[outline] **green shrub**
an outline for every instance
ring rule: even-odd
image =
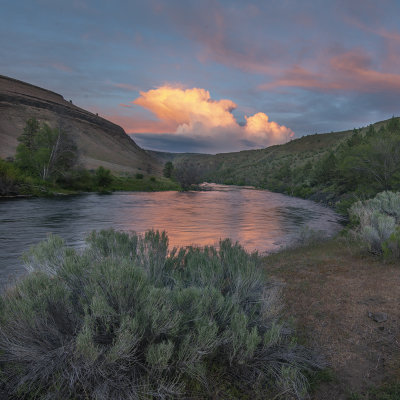
[[[396,229],[390,236],[382,245],[383,253],[384,257],[387,258],[400,259],[400,227],[398,226],[397,225]]]
[[[96,181],[97,186],[104,188],[110,186],[113,180],[113,178],[110,170],[104,168],[104,167],[101,166],[97,168],[95,173]]]
[[[144,177],[142,173],[136,173],[135,176],[136,179],[143,179],[143,177]]]
[[[390,253],[395,254],[399,251],[396,246],[398,246],[397,232],[400,222],[400,193],[386,191],[378,194],[372,199],[363,202],[361,201],[353,204],[349,211],[350,217],[357,226],[354,232],[361,241],[366,244],[371,252],[378,254],[385,252],[386,255]]]
[[[35,192],[35,188],[33,186],[33,179],[24,175],[24,173],[18,168],[14,162],[7,161],[0,159],[0,196],[5,196],[25,194],[32,194]]]
[[[163,176],[167,178],[171,178],[172,176],[174,167],[172,162],[170,161],[169,161],[165,163],[163,170]]]
[[[164,399],[196,397],[211,397],[217,386],[230,388],[230,394],[221,394],[219,398],[232,398],[231,393],[246,393],[256,395],[284,391],[286,398],[303,398],[306,394],[307,382],[303,373],[324,365],[319,359],[295,343],[291,330],[280,319],[279,286],[263,278],[257,254],[248,254],[239,245],[227,240],[221,241],[218,247],[172,249],[168,254],[168,239],[165,233],[149,231],[143,236],[106,230],[92,233],[87,239],[87,247],[80,252],[67,247],[61,238],[53,236],[30,250],[25,257],[26,265],[32,272],[3,295],[0,306],[0,357],[3,379],[9,392],[26,399],[34,393],[37,398],[88,399]]]

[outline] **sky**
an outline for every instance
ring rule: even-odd
[[[149,0],[143,1],[62,0],[0,0],[0,74],[19,79],[55,91],[82,108],[92,111],[122,126],[142,148],[162,151],[215,153],[267,147],[309,134],[353,129],[400,114],[400,0],[218,0]]]

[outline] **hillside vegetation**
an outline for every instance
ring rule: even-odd
[[[382,190],[398,190],[400,186],[400,125],[399,118],[394,118],[363,128],[340,132],[305,136],[282,145],[273,146],[263,149],[213,155],[176,154],[168,157],[162,156],[163,160],[172,160],[176,169],[191,170],[193,183],[204,181],[227,184],[250,185],[275,191],[337,205],[339,211],[344,211],[355,201],[373,196]]]
[[[86,192],[91,191],[109,192],[117,190],[141,191],[178,190],[180,186],[169,178],[158,176],[146,175],[142,173],[130,174],[112,174],[110,170],[100,166],[95,170],[86,170],[79,162],[79,149],[70,133],[58,128],[51,128],[47,123],[40,123],[36,118],[30,118],[26,123],[22,133],[18,138],[19,143],[16,150],[15,158],[10,158],[6,161],[0,159],[0,196],[32,195],[37,196],[50,195],[56,193]]]

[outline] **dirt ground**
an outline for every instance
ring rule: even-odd
[[[381,259],[361,251],[342,239],[336,239],[302,248],[293,249],[269,256],[265,260],[267,273],[285,284],[283,293],[286,304],[286,312],[288,316],[294,316],[300,340],[322,352],[325,356],[333,372],[331,382],[319,383],[311,397],[316,400],[334,400],[368,398],[362,396],[367,393],[368,388],[378,386],[386,382],[395,382],[400,380],[400,263],[384,263]],[[379,323],[373,320],[368,313],[387,313],[387,320]]]

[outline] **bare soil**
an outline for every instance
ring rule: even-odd
[[[285,283],[284,294],[287,316],[294,316],[301,340],[324,354],[333,372],[334,378],[329,382],[319,384],[312,395],[314,400],[340,400],[367,393],[368,388],[378,386],[386,382],[400,382],[400,262],[385,263],[382,259],[367,253],[342,239],[336,239],[270,255],[265,258],[266,269],[270,275]],[[385,312],[388,317],[385,322],[377,323],[368,316],[369,312]]]

